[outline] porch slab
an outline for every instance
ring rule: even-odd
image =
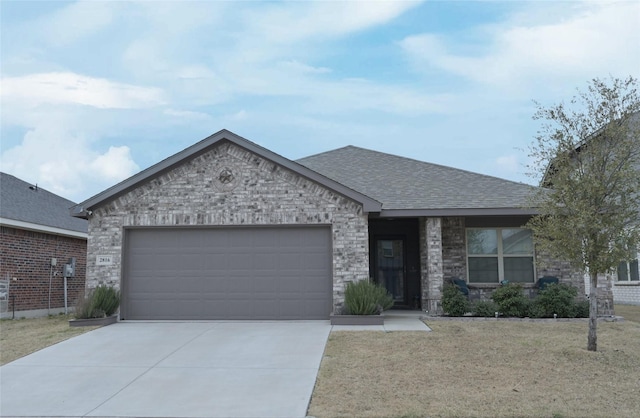
[[[378,331],[382,332],[403,331],[414,331],[429,332],[432,330],[422,321],[426,317],[422,311],[396,311],[385,311],[383,315],[384,317],[384,325],[332,325],[332,331]]]

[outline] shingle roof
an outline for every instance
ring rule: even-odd
[[[536,188],[531,186],[498,178],[384,153],[351,146],[338,149],[300,159],[296,162],[382,203],[383,212],[397,211],[399,217],[403,211],[420,211],[433,214],[439,213],[480,214],[536,213],[530,209],[523,209],[527,204],[527,198]]]
[[[88,221],[70,216],[69,210],[75,203],[41,188],[36,188],[32,185],[6,173],[0,173],[0,217],[5,219],[72,231],[83,233],[87,233]]]

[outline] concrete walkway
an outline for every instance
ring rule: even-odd
[[[82,417],[86,416],[135,417],[269,417],[305,417],[328,336],[331,331],[430,331],[420,319],[420,313],[393,311],[385,314],[385,326],[331,326],[328,321],[275,321],[253,322],[240,321],[186,322],[122,322],[95,330],[62,342],[0,367],[0,417]]]
[[[420,311],[413,311],[393,310],[384,312],[384,325],[376,326],[368,326],[336,325],[332,326],[332,331],[381,331],[385,332],[398,331],[419,331],[430,332],[431,330],[422,320],[426,316]]]

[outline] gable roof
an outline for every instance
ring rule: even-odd
[[[509,215],[523,215],[536,213],[535,209],[526,209],[528,197],[535,191],[535,187],[498,178],[352,146],[346,147],[299,159],[297,162],[346,186],[367,195],[383,204],[381,216],[420,216]]]
[[[35,186],[6,173],[0,173],[0,224],[25,229],[35,230],[55,234],[86,238],[87,236],[88,223],[84,220],[69,216],[69,210],[75,203],[39,187]]]
[[[224,141],[228,141],[232,143],[324,186],[352,200],[362,204],[364,212],[380,212],[381,204],[375,200],[359,192],[349,188],[304,166],[290,160],[264,148],[227,130],[224,129],[150,167],[73,207],[71,212],[74,217],[86,218],[93,209],[117,198],[122,195],[188,161],[206,152]]]

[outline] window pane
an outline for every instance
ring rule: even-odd
[[[497,254],[497,231],[489,229],[471,229],[467,230],[468,250],[469,254]]]
[[[504,271],[505,279],[511,282],[524,282],[529,283],[534,281],[533,257],[506,257],[503,259],[504,263]]]
[[[628,275],[627,262],[621,262],[618,266],[617,273],[618,281],[627,281],[628,279]]]
[[[498,283],[498,259],[491,257],[471,257],[468,259],[469,265],[469,283]]]
[[[638,281],[640,279],[639,270],[638,260],[636,259],[629,263],[630,273],[630,279],[634,281]]]
[[[533,254],[533,242],[531,230],[525,229],[502,229],[503,251],[504,254]]]

